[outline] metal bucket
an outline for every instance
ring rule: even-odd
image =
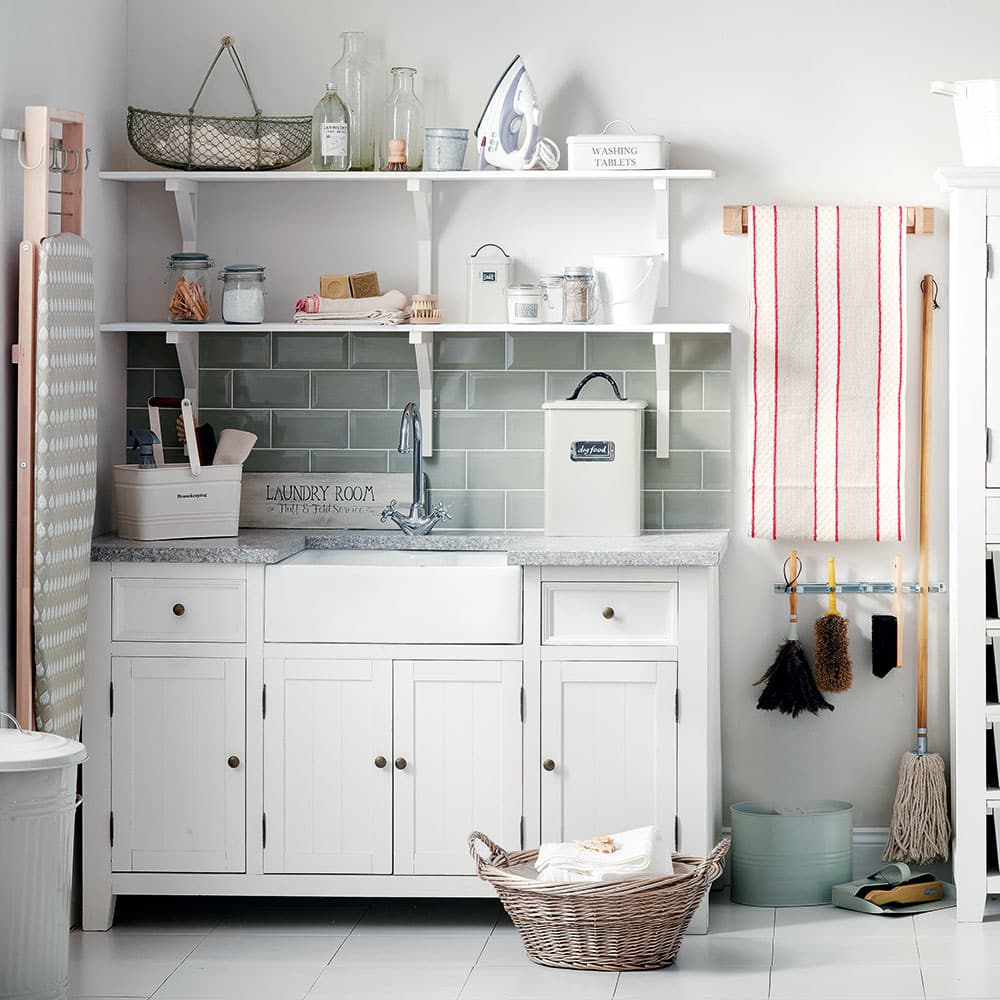
[[[832,886],[853,879],[853,804],[838,800],[809,801],[795,807],[778,809],[752,801],[732,804],[731,899],[744,905],[769,906],[830,905]]]

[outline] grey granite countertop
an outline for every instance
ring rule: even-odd
[[[420,537],[407,536],[397,531],[339,530],[305,530],[301,531],[248,529],[233,538],[153,541],[135,541],[103,534],[92,542],[92,560],[103,562],[147,562],[275,564],[305,549],[358,550],[505,551],[511,565],[595,566],[716,566],[721,562],[728,540],[727,531],[656,532],[634,537],[589,538],[556,538],[537,533],[476,532],[442,532]]]

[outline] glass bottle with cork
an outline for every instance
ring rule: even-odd
[[[312,165],[314,170],[347,171],[350,165],[350,117],[348,109],[337,93],[337,86],[333,83],[327,83],[325,93],[314,109],[312,127]]]

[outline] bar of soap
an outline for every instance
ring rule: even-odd
[[[350,275],[350,295],[354,298],[360,298],[379,297],[381,293],[377,272],[369,271]]]
[[[346,275],[320,275],[320,293],[321,298],[338,299],[344,299],[352,297],[351,292],[351,278]]]

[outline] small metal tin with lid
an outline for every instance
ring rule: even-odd
[[[176,323],[203,323],[209,321],[211,299],[208,274],[215,262],[209,255],[201,252],[180,252],[169,255],[166,267],[167,272],[166,283],[171,290],[167,308],[169,321]]]
[[[567,137],[567,167],[569,171],[580,170],[657,170],[667,168],[669,163],[669,142],[662,135],[637,133],[630,123],[620,120],[609,122],[601,133],[572,135]],[[629,131],[608,132],[614,126],[624,126]]]
[[[230,265],[220,270],[218,277],[223,283],[222,317],[224,322],[236,324],[261,324],[264,318],[264,267],[260,265]]]
[[[541,290],[538,284],[524,283],[509,285],[505,291],[507,303],[507,319],[509,324],[535,324],[540,322],[541,298]]]

